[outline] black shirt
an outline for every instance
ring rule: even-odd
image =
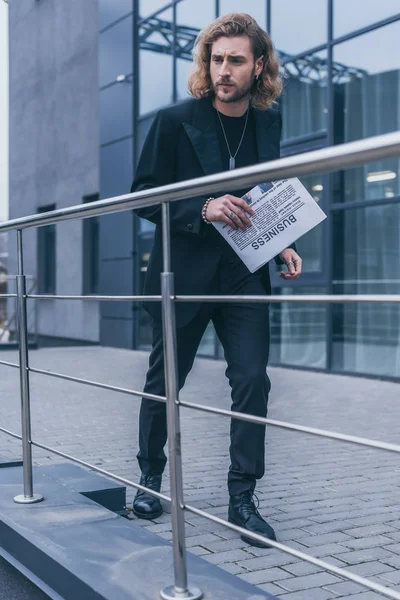
[[[242,142],[235,159],[235,168],[244,167],[258,163],[258,157],[255,126],[255,121],[253,111],[250,107],[250,109],[247,125]],[[235,154],[241,139],[246,120],[246,113],[240,117],[234,117],[223,115],[225,114],[219,113],[223,125],[232,157]],[[219,118],[215,109],[215,125],[218,137],[222,164],[224,171],[229,169],[229,162],[230,156]],[[249,191],[248,188],[242,190],[228,191],[239,198]]]

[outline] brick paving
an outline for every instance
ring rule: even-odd
[[[267,433],[267,464],[265,477],[257,486],[261,512],[274,527],[281,542],[400,591],[400,461],[398,455],[269,426]],[[134,397],[31,373],[32,433],[34,439],[135,481],[139,473],[136,459],[139,400]],[[400,386],[396,383],[284,369],[270,368],[272,386],[269,417],[396,443],[400,443]],[[357,600],[375,600],[383,597],[275,549],[258,549],[245,544],[234,532],[188,512],[186,531],[189,550],[283,600],[327,600],[334,598]],[[182,408],[183,453],[186,502],[225,519],[227,510],[226,474],[229,463],[229,419]],[[147,365],[147,353],[97,347],[42,349],[30,353],[31,366],[133,389],[141,389]],[[182,399],[229,408],[229,390],[224,374],[224,362],[198,358],[182,394]],[[19,432],[19,376],[17,370],[0,365],[0,426]],[[151,522],[134,521],[166,539],[171,539],[170,515],[166,512],[159,520]],[[15,457],[20,453],[20,442],[0,433],[0,455]],[[34,459],[37,464],[55,463],[64,459],[35,448]],[[0,359],[17,362],[16,352],[1,351]],[[169,493],[168,475],[163,480],[163,491]],[[134,490],[128,489],[128,501],[132,501]]]

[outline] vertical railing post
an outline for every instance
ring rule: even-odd
[[[17,288],[17,324],[19,344],[19,351],[21,402],[21,426],[23,458],[23,477],[24,493],[15,497],[14,500],[16,503],[25,504],[37,503],[43,500],[43,495],[33,493],[32,455],[31,436],[30,400],[29,379],[28,344],[27,318],[26,295],[26,278],[24,274],[22,234],[22,230],[17,230],[17,242],[18,274],[16,278]]]
[[[198,588],[188,589],[187,564],[185,534],[182,468],[180,420],[178,399],[179,395],[177,359],[177,352],[174,295],[174,275],[171,271],[170,252],[170,232],[169,203],[162,203],[163,267],[161,276],[162,310],[164,355],[167,407],[168,444],[171,494],[171,510],[173,541],[174,575],[174,585],[161,590],[161,597],[165,600],[187,599],[198,600],[204,595]]]

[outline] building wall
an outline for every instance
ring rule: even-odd
[[[37,213],[40,207],[54,204],[57,209],[82,202],[84,196],[99,193],[98,150],[99,146],[98,73],[98,5],[96,0],[69,0],[65,2],[50,0],[19,0],[9,4],[10,48],[10,189],[10,218]],[[68,302],[51,299],[37,302],[38,334],[61,337],[99,341],[99,308],[96,302]],[[82,294],[82,238],[83,222],[78,220],[56,225],[56,294]],[[24,231],[24,254],[26,274],[35,276],[37,272],[37,229]],[[16,271],[15,233],[9,235],[10,254],[9,265],[11,273]]]
[[[178,1],[176,10],[164,0],[72,0],[63,3],[52,0],[25,0],[10,3],[12,60],[11,171],[11,217],[34,212],[42,205],[56,203],[57,207],[73,204],[98,191],[103,199],[129,192],[137,156],[156,110],[187,96],[186,82],[191,66],[190,48],[199,29],[211,21],[215,15],[244,10],[243,0]],[[400,34],[399,0],[364,0],[362,12],[357,1],[334,0],[331,22],[329,0],[247,0],[245,9],[270,32],[282,61],[285,78],[280,107],[283,117],[282,155],[290,155],[400,129],[400,55],[394,51]],[[397,157],[334,173],[305,176],[302,181],[329,216],[323,224],[297,241],[305,270],[301,279],[289,285],[279,277],[279,269],[271,264],[273,291],[277,294],[399,293],[400,215],[400,162]],[[351,306],[282,303],[271,305],[271,364],[400,378],[400,306],[355,304]],[[100,315],[95,304],[81,305],[48,300],[40,303],[39,324],[42,333],[90,340],[99,339],[101,344],[132,348],[147,348],[151,341],[151,327],[144,311],[131,303],[102,302]],[[99,218],[100,294],[128,295],[141,293],[153,237],[152,225],[128,212]],[[57,293],[82,293],[82,222],[57,226]],[[36,232],[24,233],[28,271],[36,272]],[[200,352],[218,357],[223,355],[211,327],[204,337]],[[135,29],[134,7],[140,11],[139,34]],[[97,142],[100,146],[100,186],[97,169]],[[171,44],[174,19],[178,46]],[[97,80],[97,45],[99,38],[99,76]],[[161,12],[144,21],[157,8]],[[101,19],[95,20],[97,3]]]

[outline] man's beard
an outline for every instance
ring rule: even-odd
[[[226,96],[222,94],[220,96],[218,88],[222,85],[220,84],[214,84],[214,93],[216,97],[220,101],[226,103],[230,103],[239,102],[246,98],[250,96],[254,84],[255,78],[255,69],[253,69],[250,79],[247,85],[242,87],[237,87],[232,95]],[[228,84],[230,82],[225,82]]]

